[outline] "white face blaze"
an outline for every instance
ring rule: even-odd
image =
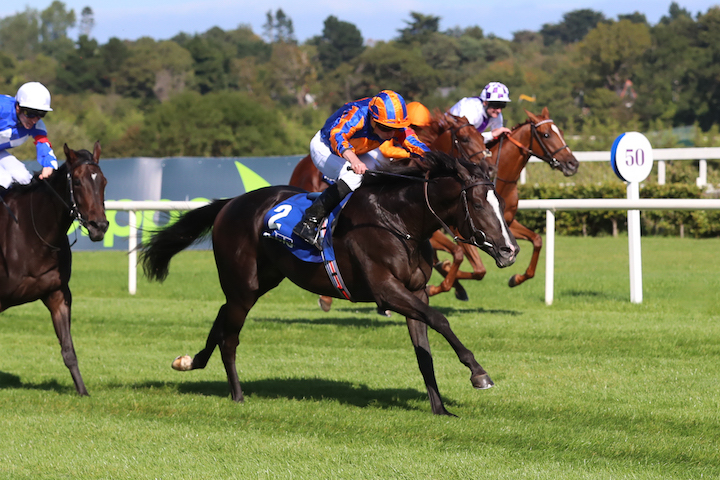
[[[500,207],[500,203],[496,195],[495,190],[488,190],[486,197],[487,201],[491,205],[496,216],[501,225],[503,238],[505,239],[506,244],[512,247],[512,243],[507,225],[504,220],[503,212]]]
[[[92,180],[95,181],[97,177],[98,174],[96,173],[92,173],[91,176]]]
[[[564,138],[563,137],[560,131],[557,126],[553,123],[551,126],[551,128],[558,136],[563,144],[565,144]],[[569,147],[566,147],[568,151],[568,153],[572,153]]]

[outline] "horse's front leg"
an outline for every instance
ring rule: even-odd
[[[542,246],[542,237],[528,228],[521,224],[516,220],[510,224],[510,230],[516,239],[523,239],[532,242],[533,246],[533,252],[530,263],[528,267],[523,275],[518,274],[511,276],[508,283],[510,287],[515,287],[534,277]]]
[[[427,288],[429,296],[432,296],[449,291],[454,285],[456,288],[456,298],[465,301],[469,299],[463,287],[457,283],[456,277],[459,272],[459,268],[464,258],[463,250],[456,244],[452,241],[441,231],[436,231],[430,239],[430,243],[435,251],[441,250],[450,253],[453,257],[453,263],[447,268],[447,262],[440,264],[436,262],[433,267],[445,278],[438,287],[429,285]]]
[[[491,388],[494,384],[488,374],[476,360],[472,352],[464,346],[452,330],[447,319],[443,314],[427,305],[427,296],[422,299],[408,291],[398,280],[394,278],[386,282],[377,283],[377,289],[374,293],[382,306],[412,319],[420,321],[426,324],[442,335],[452,347],[459,359],[471,372],[471,382],[474,387],[480,389]]]
[[[69,370],[73,380],[77,393],[82,396],[89,395],[79,370],[78,362],[71,334],[71,308],[72,298],[71,293],[68,287],[64,287],[51,293],[42,300],[50,312],[56,334],[61,347],[61,355],[66,366]]]
[[[411,340],[414,348],[419,368],[423,377],[426,388],[431,405],[432,412],[437,415],[442,415],[455,416],[446,409],[444,405],[438,389],[430,347],[427,332],[427,324],[406,316],[406,321]],[[427,299],[427,295],[422,292],[417,292],[418,297]]]

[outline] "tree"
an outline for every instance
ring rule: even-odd
[[[30,58],[39,51],[40,23],[40,15],[38,11],[28,7],[25,11],[18,14],[0,19],[0,48],[4,53],[13,55],[19,60]]]
[[[599,22],[605,21],[605,17],[601,12],[597,12],[590,9],[579,9],[567,13],[563,15],[563,21],[558,24],[544,24],[540,32],[546,46],[551,45],[557,41],[566,44],[574,43],[582,40],[589,31],[596,27]]]
[[[74,26],[76,22],[76,18],[74,10],[67,11],[63,2],[54,0],[49,7],[40,13],[41,21],[40,33],[42,50],[49,55],[57,58],[65,55],[72,51],[74,47],[73,41],[68,38],[67,31]]]
[[[404,44],[411,44],[416,41],[420,44],[424,44],[428,42],[434,33],[438,32],[440,17],[430,15],[426,15],[416,12],[410,12],[412,19],[411,21],[405,20],[407,27],[403,29],[399,29],[400,36],[397,41]]]
[[[591,73],[602,79],[604,86],[617,94],[621,92],[627,80],[632,78],[639,65],[640,58],[651,45],[651,39],[649,29],[645,24],[637,23],[632,23],[628,20],[622,20],[618,22],[599,23],[596,28],[589,32],[579,46],[579,54],[588,60],[588,68]]]
[[[85,35],[89,37],[91,32],[94,27],[95,23],[93,10],[88,6],[87,6],[82,9],[79,30],[80,35]]]
[[[269,42],[274,43],[274,42],[297,43],[294,34],[293,20],[286,16],[286,15],[282,9],[278,9],[273,17],[271,9],[266,14],[266,22],[263,26],[263,34]]]
[[[317,40],[318,58],[325,70],[332,70],[342,63],[351,61],[364,51],[363,38],[359,30],[354,24],[338,20],[336,16],[328,16],[324,22],[324,27],[322,36]]]

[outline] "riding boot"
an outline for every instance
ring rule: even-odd
[[[352,189],[342,180],[338,180],[322,192],[306,210],[301,220],[293,229],[293,233],[301,238],[308,243],[319,248],[318,241],[319,228],[322,222]]]

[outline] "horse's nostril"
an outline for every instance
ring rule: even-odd
[[[97,221],[90,221],[89,224],[93,227],[100,231],[105,232],[108,230],[109,226],[109,222],[105,220],[106,221],[95,222]]]

